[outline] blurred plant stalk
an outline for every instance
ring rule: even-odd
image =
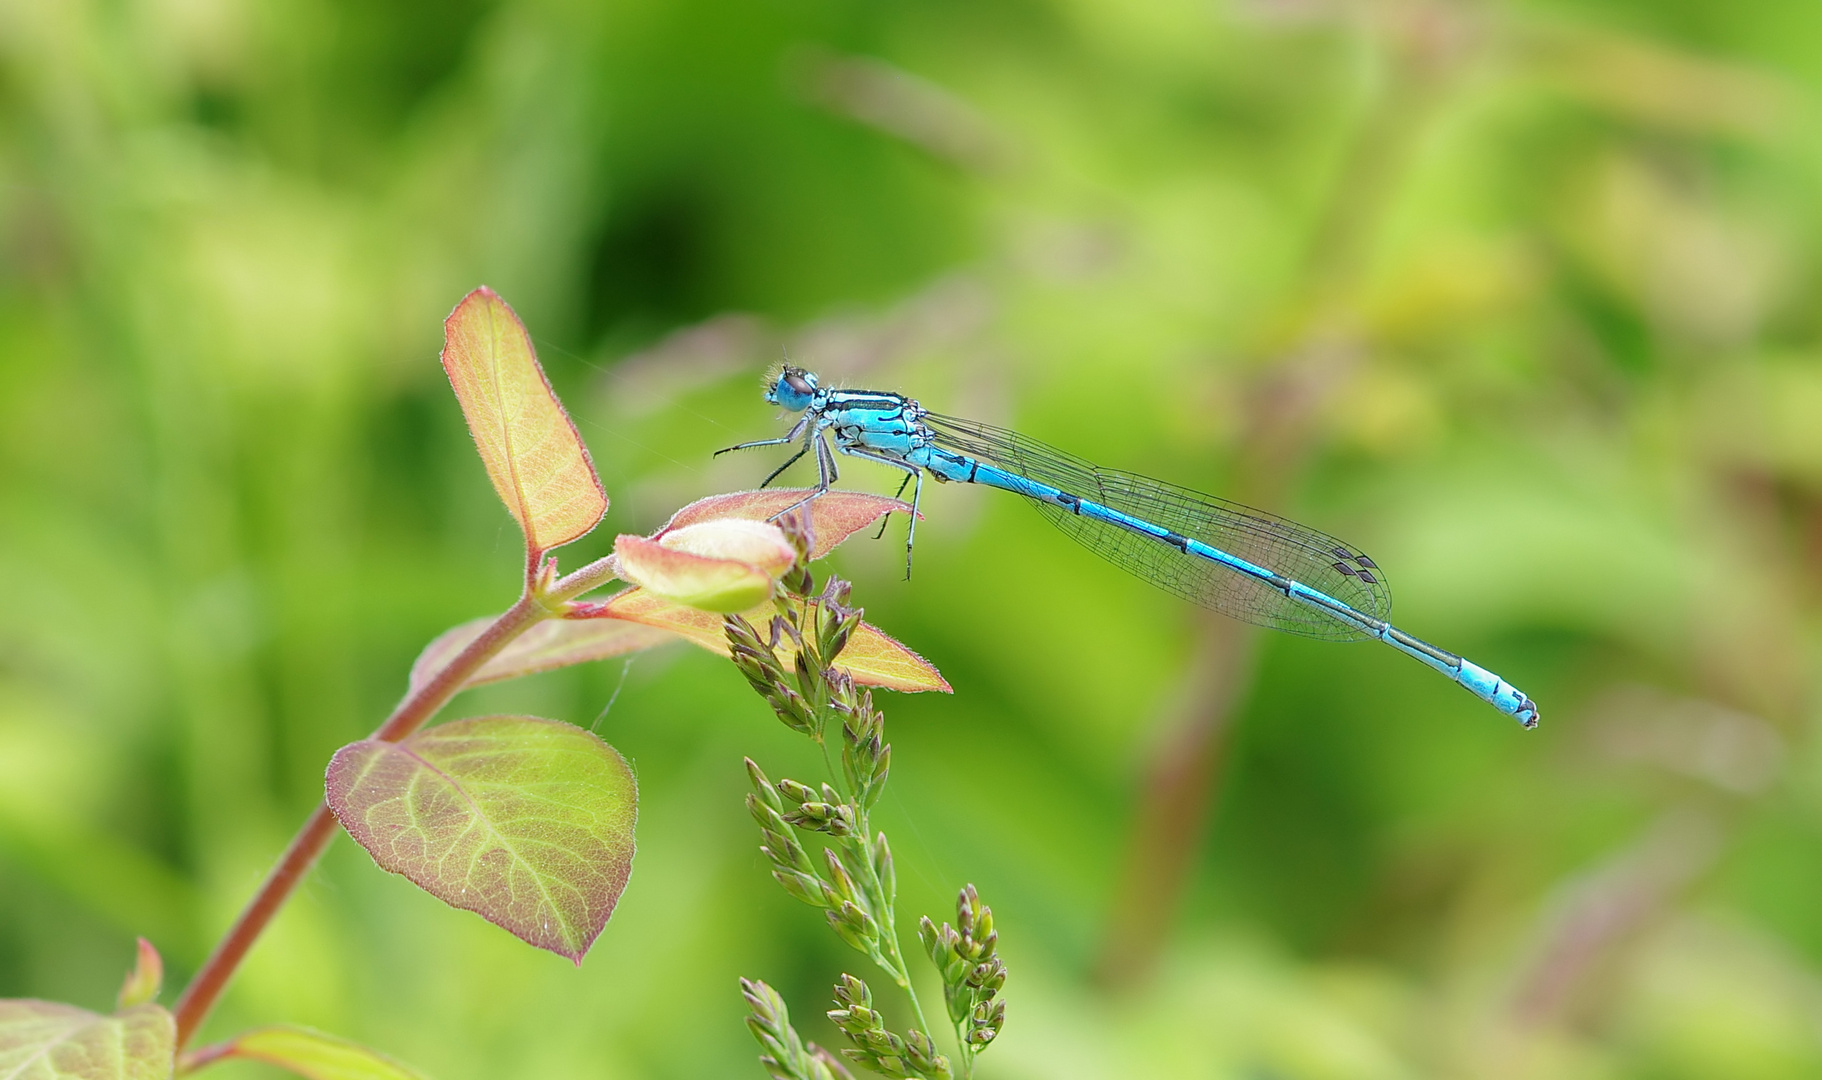
[[[1362,361],[1367,346],[1356,323],[1366,253],[1417,135],[1447,80],[1474,56],[1478,27],[1474,15],[1437,2],[1395,6],[1363,5],[1370,34],[1389,59],[1390,79],[1361,123],[1321,213],[1279,319],[1292,327],[1291,342],[1260,363],[1251,385],[1247,425],[1233,448],[1236,501],[1266,507],[1286,504],[1324,432],[1319,419]],[[1207,832],[1234,723],[1253,681],[1257,634],[1250,627],[1219,616],[1203,614],[1191,663],[1166,730],[1142,771],[1136,808],[1094,970],[1097,981],[1109,989],[1130,989],[1149,979],[1167,945]]]

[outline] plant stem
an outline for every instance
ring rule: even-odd
[[[566,601],[590,591],[618,577],[617,568],[611,556],[607,556],[586,565],[556,580],[547,592],[546,599],[550,601]]]
[[[320,802],[248,905],[187,986],[174,1009],[178,1050],[182,1049],[204,1021],[250,949],[334,836],[337,821],[326,805]],[[528,592],[421,688],[407,696],[370,738],[397,743],[419,728],[459,691],[470,675],[526,629],[553,614],[548,601]]]
[[[414,732],[460,690],[469,677],[510,642],[536,623],[551,616],[552,612],[536,596],[524,595],[420,690],[403,701],[371,737],[380,741],[397,742]]]
[[[851,795],[847,788],[844,777],[840,769],[836,766],[831,749],[826,740],[818,735],[815,739],[821,751],[826,772],[843,797],[851,799]]]
[[[206,1016],[260,934],[328,844],[338,824],[328,807],[320,801],[247,907],[185,989],[174,1010],[177,1032],[177,1047],[181,1050]]]
[[[879,962],[907,994],[919,1031],[933,1035],[912,982],[910,968],[901,950],[896,923],[896,896],[888,894],[876,869],[875,846],[869,815],[855,794],[848,797],[856,815],[863,885],[877,904],[880,912],[884,950]],[[829,763],[828,768],[833,779],[839,784],[844,777]]]
[[[1247,427],[1230,457],[1237,463],[1233,497],[1260,507],[1278,503],[1304,469],[1323,427],[1317,420],[1348,381],[1345,368],[1361,344],[1349,326],[1375,229],[1384,223],[1400,171],[1409,164],[1414,139],[1427,119],[1437,80],[1460,66],[1440,63],[1451,56],[1394,52],[1393,82],[1362,121],[1314,228],[1284,309],[1305,314],[1294,345],[1273,356],[1251,388]],[[1211,819],[1239,706],[1254,681],[1255,635],[1251,628],[1221,618],[1204,620],[1194,663],[1186,678],[1186,705],[1146,765],[1126,843],[1126,860],[1117,882],[1094,978],[1109,989],[1130,989],[1151,976],[1161,958]]]
[[[933,1029],[929,1025],[911,978],[911,972],[900,948],[895,918],[894,904],[889,903],[886,912],[886,940],[889,950],[888,956],[896,966],[896,980],[906,993],[917,1024],[917,1029],[927,1035],[934,1035]]]
[[[235,1050],[235,1043],[231,1040],[227,1042],[212,1044],[186,1054],[181,1054],[176,1063],[175,1075],[182,1076],[228,1057]]]

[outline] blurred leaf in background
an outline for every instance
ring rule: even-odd
[[[1020,994],[985,1077],[1803,1077],[1822,1073],[1822,757],[1818,757],[1817,615],[1822,603],[1822,331],[1814,303],[1822,241],[1822,11],[1791,2],[1302,0],[864,4],[846,0],[508,0],[375,5],[336,0],[71,0],[0,8],[0,994],[106,1005],[140,933],[187,975],[317,797],[328,756],[386,714],[425,642],[512,599],[520,555],[436,366],[440,319],[479,280],[514,300],[614,499],[606,536],[652,532],[676,506],[764,475],[712,449],[777,433],[755,376],[783,352],[829,376],[1022,430],[1098,461],[1262,505],[1359,544],[1391,575],[1400,625],[1499,670],[1541,703],[1545,726],[1530,736],[1385,650],[1254,636],[1120,575],[1006,497],[949,485],[927,493],[915,580],[903,584],[897,536],[840,553],[870,620],[938,664],[957,692],[894,699],[896,797],[879,808],[895,838],[907,911],[944,911],[955,879],[993,896]],[[768,880],[742,811],[742,757],[802,754],[715,657],[678,647],[640,661],[599,728],[641,776],[640,870],[580,971],[395,882],[340,843],[251,959],[212,1029],[287,1019],[347,1034],[441,1078],[757,1076],[735,975],[760,969],[791,1003],[820,1000],[844,957]],[[463,712],[524,711],[590,724],[623,674],[613,662],[469,692]],[[898,479],[853,464],[843,482],[884,492]]]

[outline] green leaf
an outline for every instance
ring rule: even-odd
[[[26,999],[0,1001],[0,1078],[7,1080],[168,1080],[174,1073],[175,1025],[169,1012],[153,1004],[138,1005],[108,1017],[66,1004]]]
[[[205,1048],[186,1058],[187,1071],[230,1058],[257,1060],[277,1066],[312,1080],[425,1080],[423,1075],[377,1052],[343,1039],[298,1026],[283,1025],[254,1029],[226,1042]]]
[[[538,554],[586,535],[606,511],[608,500],[577,430],[549,385],[524,326],[510,306],[485,285],[468,294],[445,321],[446,343],[441,358],[490,479],[525,535],[528,549]]]
[[[572,620],[551,619],[536,624],[512,641],[465,682],[466,688],[644,650],[677,639],[674,635],[660,629],[631,622],[604,619]],[[411,668],[408,692],[416,692],[497,619],[495,615],[463,623],[441,634],[423,650]]]
[[[452,906],[473,911],[533,945],[579,962],[610,917],[631,871],[636,813],[636,782],[623,757],[593,734],[569,724],[526,716],[495,716],[454,721],[418,733],[397,744],[368,739],[345,746],[331,759],[326,784],[327,803],[350,834],[384,869],[404,876]]]

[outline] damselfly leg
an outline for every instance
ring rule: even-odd
[[[903,492],[917,473],[908,472],[894,496],[895,501],[901,499]],[[890,512],[882,517],[881,524],[873,539],[876,541],[882,538],[889,523]]]
[[[819,496],[825,494],[839,477],[839,473],[828,445],[820,429],[816,429],[806,438],[806,446],[766,479],[768,483],[811,448],[813,443],[819,475],[818,485],[803,498],[790,506],[772,515],[768,520],[775,521],[797,511]]]
[[[916,484],[907,542],[907,567],[906,580],[910,579],[915,530],[917,518],[916,507],[921,496],[922,470],[902,460],[866,452],[847,446],[839,446],[840,452],[903,471],[906,475],[895,498],[902,493],[906,484],[914,480]],[[882,536],[887,522],[883,521],[878,535]]]

